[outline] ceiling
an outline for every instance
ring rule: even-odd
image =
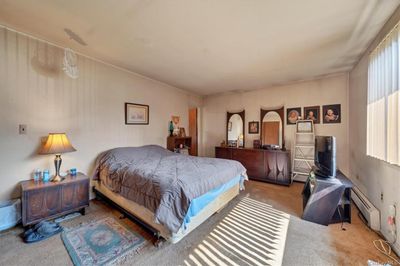
[[[275,85],[301,80],[305,80],[329,74],[349,71],[358,60],[369,44],[399,4],[400,0],[306,0],[302,1],[284,0],[141,0],[134,1],[96,0],[40,0],[0,0],[0,23],[13,28],[73,49],[82,53],[176,87],[194,92],[200,95],[207,95],[229,91],[241,91],[264,88]],[[69,38],[65,31],[65,27],[80,37],[88,45],[84,46]]]

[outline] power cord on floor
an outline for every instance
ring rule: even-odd
[[[395,263],[400,265],[400,262],[396,258],[392,256],[392,252],[391,243],[390,243],[387,241],[380,239],[376,240],[374,240],[373,243],[376,249],[389,258],[393,260]]]
[[[395,258],[392,255],[392,250],[391,245],[395,243],[397,240],[397,238],[391,243],[385,240],[379,239],[373,241],[373,244],[378,251],[385,255],[389,258],[393,260],[393,262],[399,265],[400,265],[400,261],[399,261]],[[358,216],[362,222],[366,225],[368,229],[372,231],[370,228],[369,229],[368,223],[363,215],[359,212],[358,211]],[[379,234],[379,232],[377,232],[373,231],[374,232]]]

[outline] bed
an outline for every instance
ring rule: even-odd
[[[156,145],[148,145],[140,147],[127,147],[112,149],[101,154],[97,157],[94,177],[95,183],[94,189],[95,193],[113,204],[122,211],[141,223],[154,232],[157,237],[176,243],[216,212],[223,208],[228,202],[238,195],[240,189],[244,189],[243,182],[247,179],[246,170],[239,162],[230,160],[190,156],[174,153]]]

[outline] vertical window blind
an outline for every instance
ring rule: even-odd
[[[368,73],[368,95],[367,118],[367,155],[386,161],[392,164],[400,165],[400,85],[399,81],[400,69],[400,35],[398,24],[386,37],[370,55]]]

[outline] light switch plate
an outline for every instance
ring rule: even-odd
[[[21,135],[22,134],[26,134],[27,132],[27,125],[23,124],[20,124],[19,127],[19,134]]]

